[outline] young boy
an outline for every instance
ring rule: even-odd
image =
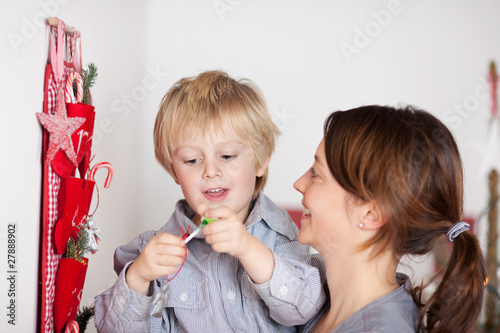
[[[257,87],[251,81],[231,79],[225,72],[210,71],[193,78],[180,79],[167,93],[163,99],[156,120],[154,132],[156,158],[182,188],[185,199],[178,202],[171,218],[159,231],[144,232],[127,245],[118,248],[115,253],[115,270],[119,275],[116,284],[95,299],[95,324],[100,332],[295,332],[293,325],[305,323],[320,309],[325,299],[323,288],[324,276],[323,263],[318,255],[310,255],[308,249],[297,241],[298,230],[286,211],[277,206],[261,192],[266,182],[268,165],[279,131],[272,121],[264,101]],[[218,219],[204,227],[191,241],[185,244],[182,236],[192,232],[201,224],[201,216]]]

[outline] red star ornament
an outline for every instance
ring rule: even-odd
[[[64,97],[64,89],[59,89],[57,96],[56,111],[55,115],[44,113],[38,113],[36,114],[39,121],[47,130],[50,136],[49,141],[49,146],[46,158],[46,163],[50,164],[58,150],[62,149],[75,166],[77,163],[76,156],[71,138],[71,135],[85,122],[85,118],[77,117],[68,118],[66,112]]]

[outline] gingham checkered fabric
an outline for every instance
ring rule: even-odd
[[[45,225],[47,232],[47,237],[44,245],[47,249],[47,255],[45,259],[46,268],[45,283],[45,332],[54,332],[53,313],[53,305],[55,297],[55,281],[57,270],[61,256],[55,252],[54,243],[54,228],[58,218],[58,195],[60,187],[60,178],[49,165],[48,170],[48,195],[49,199],[48,204],[48,215],[47,224]]]
[[[43,190],[48,192],[47,203],[47,215],[43,227],[43,252],[45,255],[42,264],[42,293],[43,297],[42,302],[42,326],[45,332],[54,332],[54,326],[53,307],[55,296],[55,281],[59,262],[62,256],[56,253],[54,241],[54,229],[58,219],[58,197],[61,180],[59,176],[54,172],[50,166],[45,166],[45,170],[47,179],[46,188]],[[64,71],[63,80],[57,83],[52,73],[50,76],[45,97],[47,98],[47,108],[44,112],[55,114],[57,91],[66,79],[74,69],[64,66]]]

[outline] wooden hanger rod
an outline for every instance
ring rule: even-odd
[[[56,27],[58,26],[58,22],[57,18],[53,17],[49,17],[51,18],[48,18],[48,23],[53,26]],[[76,30],[75,28],[67,25],[65,25],[65,33],[72,34],[74,34]]]

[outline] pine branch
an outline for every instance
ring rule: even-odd
[[[87,65],[88,69],[83,69],[82,67],[81,74],[80,72],[83,82],[83,98],[82,103],[86,104],[90,104],[90,88],[94,86],[95,85],[98,73],[97,67],[94,63],[90,63]],[[75,95],[76,95],[77,87],[76,82],[74,82],[73,87]]]
[[[94,307],[93,305],[89,307],[82,307],[82,309],[79,309],[76,318],[77,324],[78,322],[79,328],[81,333],[85,332],[87,325],[89,321],[94,315]]]
[[[88,241],[88,233],[86,228],[84,224],[81,224],[78,228],[78,232],[76,241],[71,236],[67,243],[66,253],[64,257],[70,259],[74,259],[80,262],[84,263],[83,258],[86,248]]]
[[[89,104],[90,98],[90,88],[94,86],[95,84],[98,73],[97,68],[94,63],[89,63],[88,65],[88,69],[86,70],[82,69],[83,89],[83,99],[82,103]]]

